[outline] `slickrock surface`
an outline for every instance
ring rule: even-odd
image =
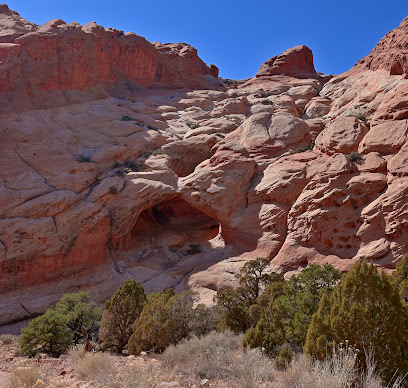
[[[104,28],[93,23],[82,26],[56,19],[40,27],[28,22],[2,4],[0,8],[0,232],[0,324],[3,331],[40,313],[64,293],[88,288],[97,302],[107,298],[128,277],[137,279],[149,292],[173,286],[177,292],[189,288],[199,291],[204,301],[210,302],[217,289],[234,284],[234,274],[246,260],[262,256],[271,259],[271,270],[294,271],[311,263],[329,262],[345,271],[359,258],[366,257],[391,270],[408,250],[408,81],[403,73],[392,71],[388,64],[406,54],[407,19],[384,38],[373,52],[348,72],[333,78],[315,72],[311,50],[301,45],[267,61],[254,78],[234,89],[223,88],[217,79],[218,68],[206,66],[188,44],[151,44],[137,35]]]

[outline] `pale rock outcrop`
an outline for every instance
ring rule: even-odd
[[[314,97],[305,107],[305,112],[306,118],[311,118],[309,119],[318,118],[327,115],[330,111],[330,109],[332,101],[327,99],[328,98],[320,97]]]
[[[360,68],[364,68],[372,70],[383,69],[389,71],[389,75],[401,75],[408,74],[408,70],[407,53],[406,49],[408,42],[407,34],[406,33],[408,29],[408,17],[406,17],[397,28],[391,31],[383,37],[369,55],[358,62],[356,66]]]
[[[369,132],[364,137],[359,146],[359,152],[363,153],[376,152],[380,153],[382,155],[388,155],[399,151],[399,150],[408,140],[408,120],[400,120],[396,121],[388,121],[371,127]]]
[[[222,225],[228,226],[228,220],[233,214],[241,211],[246,205],[246,191],[249,187],[250,181],[254,171],[255,161],[249,157],[248,153],[242,146],[232,143],[227,143],[220,146],[210,158],[197,166],[194,172],[188,176],[179,180],[179,190],[184,200],[204,213],[220,221]]]
[[[188,175],[193,172],[196,166],[200,163],[209,158],[211,148],[217,143],[217,138],[213,135],[198,135],[191,138],[173,142],[162,146],[163,152],[170,156],[171,167],[178,176],[183,177]]]
[[[359,144],[368,131],[367,125],[363,122],[354,117],[348,117],[340,116],[329,122],[324,129],[316,138],[315,143],[316,148],[328,154],[339,153],[339,152],[348,154],[354,151],[357,151]]]
[[[280,159],[273,163],[264,170],[262,175],[258,178],[259,182],[254,184],[254,186],[248,191],[248,200],[249,204],[260,202],[272,203],[274,202],[284,204],[291,206],[300,194],[308,181],[306,177],[306,166],[304,162],[299,162],[294,160],[290,157],[285,157],[287,158]]]
[[[400,150],[397,154],[392,157],[388,162],[388,171],[392,174],[396,176],[407,176],[408,174],[408,143],[406,143]]]

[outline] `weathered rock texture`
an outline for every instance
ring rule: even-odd
[[[331,79],[315,72],[311,50],[301,45],[267,61],[254,78],[235,89],[225,89],[216,82],[217,67],[208,68],[198,57],[196,50],[186,44],[150,44],[144,38],[91,24],[84,26],[55,19],[41,27],[31,24],[3,5],[0,9],[1,102],[0,121],[0,325],[22,321],[40,313],[64,293],[89,288],[95,300],[104,301],[127,277],[135,278],[150,292],[172,286],[178,291],[189,288],[199,291],[204,301],[210,302],[216,290],[234,283],[234,274],[246,260],[262,256],[271,259],[271,269],[290,272],[311,263],[329,262],[345,271],[361,257],[366,257],[391,270],[407,251],[408,239],[408,80],[386,66],[405,53],[406,48],[389,33],[365,60],[346,73]],[[403,40],[408,34],[406,19],[394,33]]]
[[[357,66],[363,68],[374,70],[382,69],[388,71],[390,75],[399,75],[408,74],[408,38],[407,34],[408,26],[408,16],[402,22],[399,27],[386,34],[368,56],[358,62]]]

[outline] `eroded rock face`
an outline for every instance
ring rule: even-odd
[[[368,56],[358,62],[357,66],[373,70],[382,69],[387,70],[390,75],[399,75],[408,74],[408,53],[407,49],[408,39],[407,35],[408,29],[408,16],[401,23],[399,27],[386,34]]]
[[[225,89],[215,83],[216,67],[208,68],[189,44],[151,44],[143,38],[90,23],[84,26],[55,19],[40,27],[26,21],[5,6],[0,6],[1,101],[0,116],[0,326],[38,316],[64,293],[88,288],[96,301],[104,301],[126,278],[134,278],[150,292],[173,286],[177,292],[189,288],[199,291],[203,301],[210,304],[217,289],[234,285],[234,275],[248,258],[265,257],[271,260],[271,270],[295,271],[312,263],[330,263],[345,271],[363,256],[390,270],[407,253],[408,106],[408,80],[384,65],[388,48],[394,59],[405,53],[391,35],[372,52],[369,70],[363,61],[349,72],[331,79],[315,73],[311,51],[305,46],[296,47],[266,62],[255,77],[236,89]],[[402,43],[405,20],[395,33]]]
[[[344,117],[340,116],[327,124],[325,129],[318,135],[315,141],[316,148],[328,154],[339,153],[343,153],[348,154],[354,151],[356,151],[361,141],[368,131],[367,125],[363,122],[354,117]]]
[[[110,28],[105,28],[92,22],[82,26],[77,23],[67,23],[59,18],[39,26],[29,23],[13,11],[9,11],[7,6],[3,5],[0,14],[0,55],[2,63],[0,74],[0,91],[12,93],[8,98],[13,108],[17,111],[60,106],[76,102],[79,97],[76,93],[62,92],[68,90],[89,90],[89,98],[94,99],[106,95],[103,89],[93,90],[97,86],[115,86],[120,81],[126,81],[128,85],[122,85],[122,94],[136,85],[147,87],[173,87],[211,88],[211,82],[215,83],[214,71],[205,65],[193,47],[183,43],[160,46],[156,47],[140,36]],[[2,112],[7,112],[7,106],[2,108]]]
[[[263,64],[256,75],[258,77],[277,75],[286,75],[298,78],[312,78],[316,76],[313,60],[313,52],[306,46],[296,46],[296,47],[289,49],[282,54],[269,59]]]

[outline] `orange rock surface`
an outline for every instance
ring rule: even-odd
[[[0,332],[41,313],[65,293],[88,288],[96,301],[104,301],[126,278],[134,278],[150,292],[173,286],[177,292],[189,288],[199,291],[204,301],[209,303],[217,289],[234,284],[234,274],[246,260],[262,256],[271,260],[271,270],[295,271],[310,264],[330,262],[344,271],[363,256],[390,270],[408,251],[408,80],[395,63],[403,63],[408,25],[406,18],[398,28],[385,36],[371,54],[346,73],[333,78],[315,72],[311,50],[300,45],[266,61],[256,76],[236,88],[226,88],[217,80],[218,68],[203,64],[194,48],[184,43],[173,44],[149,43],[142,37],[89,23],[84,26],[55,19],[40,27],[27,21],[1,4],[0,19]]]

